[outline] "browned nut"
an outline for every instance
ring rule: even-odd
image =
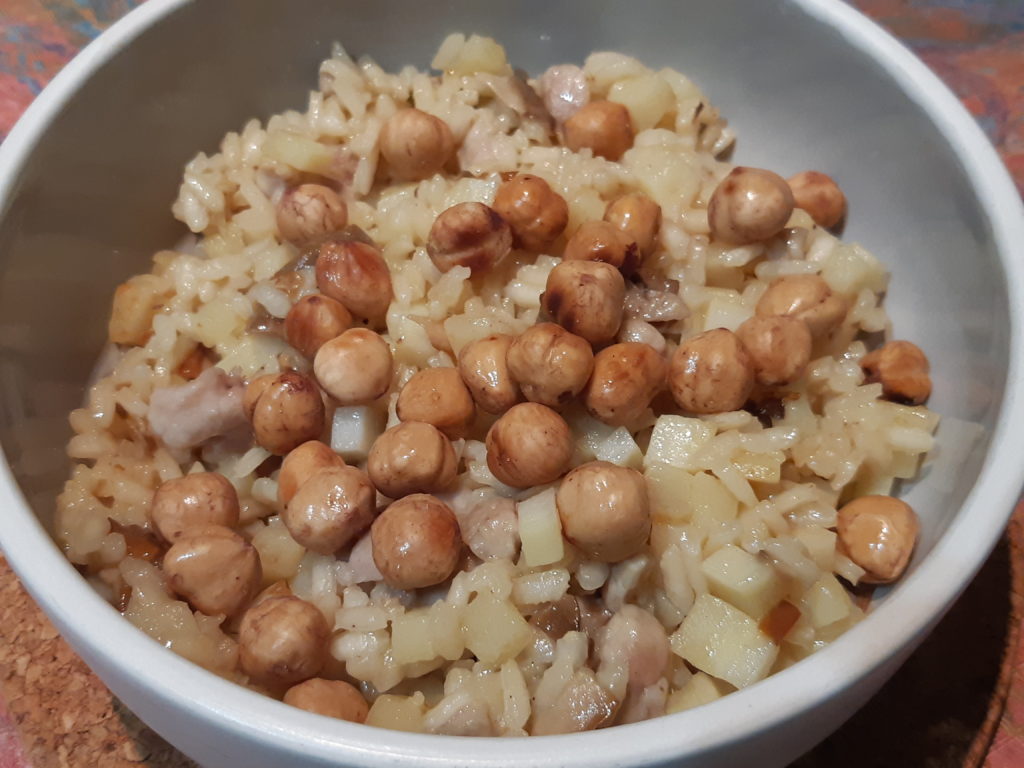
[[[511,227],[514,246],[533,252],[542,252],[563,233],[568,221],[568,207],[564,198],[553,190],[543,178],[529,174],[517,174],[500,186],[495,196],[493,208]]]
[[[929,361],[921,349],[909,341],[890,341],[865,356],[860,363],[866,375],[868,383],[881,383],[883,387],[883,394],[886,399],[909,405],[919,405],[925,402],[930,395],[932,386],[929,373],[930,369]]]
[[[375,520],[371,528],[373,560],[388,586],[398,589],[409,590],[435,585],[447,579],[456,568],[462,545],[457,519],[451,509],[437,498],[426,494],[413,494],[393,503]]]
[[[631,119],[627,108],[618,103],[598,100],[590,102],[581,108],[564,123],[565,145],[575,152],[589,147],[595,155],[614,161],[619,159],[633,144],[634,132]]]
[[[840,544],[852,560],[866,571],[863,581],[867,583],[889,583],[900,577],[907,566],[915,545],[919,529],[919,521],[913,509],[903,501],[889,496],[875,495],[857,498],[843,506],[838,513],[837,531]]]
[[[665,387],[667,366],[663,357],[651,345],[635,342],[613,344],[599,352],[594,359],[594,371],[584,391],[584,403],[588,411],[596,418],[609,425],[620,426],[630,424],[640,417],[649,406],[656,394]]]
[[[554,268],[549,275],[542,299],[543,308],[554,321],[593,344],[601,344],[611,341],[615,336],[621,324],[625,297],[625,283],[620,271],[605,262],[585,261],[563,261]]]
[[[804,320],[785,315],[763,316],[755,315],[741,324],[736,333],[749,353],[754,366],[757,381],[763,385],[774,386],[792,383],[802,376],[810,360],[812,345],[811,334]]]
[[[692,413],[705,414],[738,410],[746,403],[755,383],[754,367],[749,354],[735,333],[723,328],[705,332],[684,341],[673,354],[669,369],[668,382],[673,398],[679,406]]]
[[[604,220],[612,224],[625,234],[628,239],[636,243],[642,258],[652,254],[656,245],[661,222],[661,207],[646,195],[639,193],[629,193],[610,202],[605,211]]]
[[[780,232],[785,226],[794,208],[793,194],[785,180],[771,171],[739,166],[728,174],[713,192],[708,205],[708,217],[711,234],[714,239],[741,245],[767,240]]]
[[[431,228],[426,247],[431,260],[440,271],[446,272],[456,266],[467,266],[475,274],[486,272],[502,261],[512,248],[512,232],[505,220],[494,210],[480,202],[464,202],[448,208],[438,216]]]
[[[588,221],[583,223],[567,241],[563,256],[566,261],[574,260],[597,261],[606,263],[618,269],[624,274],[628,275],[635,271],[641,261],[640,252],[636,242],[615,225],[606,221]]]
[[[319,387],[311,378],[295,371],[287,371],[275,376],[268,382],[262,376],[249,385],[255,389],[251,397],[247,390],[245,401],[246,405],[251,404],[250,418],[257,443],[273,454],[284,455],[302,443],[319,437],[324,428],[325,410]]]
[[[418,421],[433,425],[451,439],[465,437],[475,417],[475,408],[473,399],[456,369],[449,367],[423,369],[413,375],[401,390],[396,405],[396,411],[400,421]]]
[[[336,192],[325,186],[317,184],[302,184],[285,192],[277,206],[276,217],[278,228],[282,238],[297,245],[305,245],[327,235],[344,229],[348,222],[348,213],[346,204]]]
[[[508,350],[513,340],[511,336],[504,334],[494,334],[471,342],[463,347],[459,355],[458,368],[462,379],[478,407],[487,413],[498,414],[503,413],[522,399],[521,393],[508,368],[507,359]]]
[[[373,324],[381,323],[385,316],[393,296],[390,272],[378,249],[369,244],[353,240],[338,240],[323,243],[319,250],[316,265],[317,286],[320,292],[344,305],[354,315]]]
[[[530,328],[512,342],[507,357],[509,371],[527,399],[557,409],[564,407],[584,388],[594,368],[594,356],[590,344],[584,339],[553,323],[540,323]]]
[[[340,468],[346,466],[344,459],[333,451],[328,445],[318,440],[311,440],[295,448],[284,457],[278,476],[278,499],[282,508],[288,504],[300,486],[319,470],[329,468]]]
[[[804,321],[815,339],[828,335],[844,320],[848,309],[846,301],[832,290],[824,279],[818,275],[788,275],[774,279],[759,300],[755,311],[758,316],[788,315]]]
[[[373,483],[382,494],[395,499],[415,493],[430,493],[441,492],[451,485],[456,476],[457,462],[454,450],[448,438],[433,425],[414,421],[406,421],[384,432],[374,443],[368,455],[367,471]]]
[[[288,689],[283,698],[285,704],[318,714],[352,722],[361,723],[365,722],[369,708],[365,699],[357,688],[344,681],[313,678]]]
[[[545,484],[554,481],[568,470],[573,454],[572,434],[568,425],[560,415],[546,406],[534,403],[521,403],[511,408],[492,425],[486,436],[487,464],[489,468],[498,480],[510,486],[524,488]]]
[[[323,344],[339,335],[352,326],[353,319],[350,312],[341,303],[322,294],[313,294],[304,297],[294,304],[287,314],[284,325],[287,342],[307,358],[312,359]]]
[[[320,469],[300,486],[281,514],[281,519],[294,540],[307,549],[320,554],[332,554],[353,542],[372,522],[375,512],[375,490],[367,475],[353,466]]]
[[[584,553],[585,557],[603,562],[619,562],[637,553],[647,541],[651,528],[648,496],[645,478],[634,470],[601,461],[592,461],[575,468],[564,478],[557,492],[556,503],[565,537]]]
[[[254,604],[243,616],[238,636],[240,667],[257,684],[273,689],[291,685],[315,676],[326,662],[331,629],[321,611],[312,604],[295,596],[279,596],[264,599]]]
[[[441,119],[415,108],[406,108],[397,112],[387,120],[382,128],[379,141],[380,151],[394,176],[406,180],[418,180],[427,178],[440,171],[454,154],[455,144],[454,138],[448,125]]]
[[[378,334],[365,328],[352,328],[322,345],[314,357],[314,373],[322,388],[343,406],[350,406],[368,403],[385,394],[390,386],[393,373],[393,362],[390,345]]]
[[[788,181],[797,207],[805,210],[819,226],[830,228],[841,222],[846,210],[846,197],[833,179],[827,175],[816,171],[805,171],[790,177]]]
[[[262,570],[258,552],[252,545],[229,528],[217,524],[190,529],[177,539],[167,552],[163,561],[163,570],[174,593],[184,598],[196,609],[207,615],[234,616],[248,606],[261,588]]]
[[[151,520],[158,533],[167,541],[174,542],[188,529],[212,524],[233,527],[237,525],[240,513],[238,496],[234,487],[222,474],[203,472],[191,474],[165,482],[155,491],[150,513]]]

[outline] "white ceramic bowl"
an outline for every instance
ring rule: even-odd
[[[308,0],[219,0],[215,3],[150,0],[85,49],[37,99],[0,150],[0,333],[3,342],[0,435],[9,464],[0,469],[0,543],[23,582],[79,653],[127,705],[167,739],[208,768],[348,765],[581,766],[596,768],[630,765],[781,766],[836,728],[887,679],[968,582],[998,537],[1021,487],[1024,266],[1018,254],[1024,231],[1021,203],[997,156],[961,105],[920,62],[875,26],[841,3],[828,0],[677,0],[506,3]],[[66,412],[80,401],[90,363],[101,346],[111,288],[127,275],[147,269],[148,254],[177,238],[167,208],[184,161],[248,119],[301,105],[332,39],[389,65],[425,65],[445,33],[458,30],[492,34],[505,44],[513,62],[535,72],[555,62],[580,60],[592,49],[621,50],[692,75],[740,131],[736,160],[788,173],[817,167],[838,177],[852,203],[846,237],[862,241],[891,267],[895,276],[888,306],[900,336],[920,342],[934,363],[933,408],[945,416],[932,465],[906,494],[925,522],[913,569],[861,625],[809,660],[707,707],[651,721],[578,735],[502,741],[429,736],[383,731],[313,716],[224,681],[173,655],[129,625],[88,587],[53,544],[44,529],[65,472]]]

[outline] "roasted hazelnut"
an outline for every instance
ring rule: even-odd
[[[783,276],[773,280],[759,300],[755,311],[758,316],[788,315],[804,321],[815,339],[827,336],[844,320],[848,309],[846,301],[832,290],[824,279],[817,274]]]
[[[543,308],[553,320],[571,332],[594,344],[602,344],[614,339],[622,320],[625,291],[625,282],[619,270],[603,262],[593,261],[563,261],[554,268],[549,275],[542,299]]]
[[[346,204],[336,192],[325,186],[317,184],[302,184],[285,192],[277,206],[276,217],[279,232],[283,239],[300,246],[305,245],[327,235],[344,229],[348,221],[348,213]]]
[[[342,720],[359,723],[365,722],[369,707],[364,697],[356,687],[344,681],[319,678],[312,678],[288,689],[283,698],[285,704],[317,714]]]
[[[557,492],[556,503],[564,535],[588,558],[603,562],[619,562],[637,553],[647,541],[651,528],[648,494],[644,477],[634,470],[601,461],[592,461],[575,468],[563,480]]]
[[[328,646],[331,630],[322,613],[313,604],[294,596],[269,597],[254,604],[244,615],[239,630],[239,660],[242,671],[255,682],[274,690],[314,677],[323,668],[328,656]]]
[[[504,259],[512,248],[512,235],[510,227],[499,214],[489,207],[479,202],[464,202],[448,208],[438,216],[431,228],[427,243],[427,251],[434,264],[443,273],[457,266],[469,267],[475,275],[490,270]]]
[[[502,413],[523,399],[518,385],[510,373],[507,362],[507,354],[513,340],[511,336],[503,334],[494,334],[473,341],[465,345],[459,353],[458,370],[476,405],[483,411],[494,414]]]
[[[269,382],[263,377],[252,382],[253,394],[247,393],[245,398],[257,443],[270,452],[279,455],[285,454],[304,442],[319,437],[324,428],[325,410],[320,390],[312,379],[294,370],[275,375]]]
[[[415,108],[406,108],[398,111],[387,120],[381,130],[379,142],[380,151],[393,175],[402,180],[418,180],[427,178],[441,171],[454,154],[455,142],[451,130],[443,120]]]
[[[210,525],[233,527],[238,524],[240,511],[237,493],[234,487],[223,475],[207,472],[191,474],[164,482],[155,492],[150,511],[151,520],[158,533],[168,542],[174,542],[189,528]]]
[[[615,102],[597,100],[590,102],[577,111],[564,122],[565,145],[575,152],[585,148],[591,149],[594,155],[614,161],[618,160],[633,144],[634,132],[630,115],[626,107]]]
[[[397,417],[403,421],[418,421],[433,425],[451,439],[457,439],[465,436],[475,417],[475,406],[472,398],[455,367],[426,368],[413,375],[401,390],[396,405]]]
[[[629,193],[609,202],[604,214],[604,220],[614,225],[630,240],[634,242],[639,250],[641,259],[651,255],[655,250],[661,222],[661,207],[649,197],[640,193]]]
[[[645,343],[627,342],[612,345],[600,351],[594,359],[593,373],[584,391],[583,400],[586,408],[597,419],[612,426],[622,426],[633,423],[644,413],[657,393],[665,387],[667,368],[664,358],[653,348]]]
[[[735,333],[723,328],[705,332],[684,341],[673,354],[669,369],[668,382],[673,398],[680,407],[692,413],[705,414],[738,410],[746,403],[755,383],[754,367],[749,354]]]
[[[563,257],[567,261],[574,260],[597,261],[609,264],[627,275],[635,271],[640,262],[640,252],[636,242],[615,225],[606,221],[588,221],[583,223],[567,241]]]
[[[251,544],[229,528],[217,524],[187,529],[166,552],[162,566],[170,587],[174,593],[186,599],[192,607],[208,615],[234,616],[248,606],[261,588],[262,571],[259,554]]]
[[[792,383],[802,376],[810,360],[812,345],[811,334],[804,320],[785,315],[761,316],[755,315],[741,324],[736,333],[750,355],[754,368],[757,381],[762,385],[775,386]]]
[[[344,459],[333,451],[328,445],[318,440],[311,440],[295,448],[284,457],[278,476],[278,500],[282,507],[286,506],[300,486],[319,470],[329,468],[338,468],[346,466]]]
[[[378,324],[383,321],[393,296],[390,272],[378,249],[373,245],[353,240],[330,240],[320,246],[316,263],[316,278],[319,291],[342,304],[355,316],[372,324]]]
[[[708,219],[712,238],[723,242],[741,245],[767,240],[782,231],[789,219],[794,207],[793,193],[784,179],[771,171],[740,166],[734,169],[725,177],[712,194],[708,206]]]
[[[285,335],[289,344],[307,358],[313,359],[321,346],[328,341],[338,336],[352,326],[352,316],[342,303],[321,294],[312,294],[304,297],[294,304],[287,314],[284,323]]]
[[[881,383],[883,387],[883,394],[885,398],[902,404],[919,405],[925,402],[930,395],[932,386],[929,373],[930,369],[929,361],[921,349],[909,341],[890,341],[865,356],[860,363],[868,383]]]
[[[528,400],[558,409],[569,403],[585,386],[594,366],[594,356],[590,344],[584,339],[553,323],[540,323],[528,329],[511,343],[507,357],[508,369]]]
[[[320,554],[332,554],[352,543],[368,528],[374,518],[376,498],[375,489],[365,473],[352,466],[320,469],[299,487],[281,514],[281,518],[294,540],[307,549]]]
[[[406,421],[384,432],[374,443],[368,455],[367,471],[372,482],[381,493],[395,499],[415,493],[434,493],[443,491],[451,485],[455,478],[457,470],[457,461],[452,444],[444,434],[431,424],[413,421]]]
[[[839,542],[842,548],[854,562],[867,572],[861,581],[877,584],[893,582],[903,573],[911,557],[919,531],[919,522],[916,514],[908,504],[891,496],[875,495],[860,497],[844,505],[838,512],[837,531]]]
[[[371,402],[386,393],[390,386],[393,374],[393,362],[390,345],[378,333],[362,328],[352,328],[322,345],[316,354],[314,361],[314,373],[322,388],[343,406],[359,405]]]
[[[833,179],[827,175],[816,171],[804,171],[789,178],[788,183],[792,192],[796,207],[805,210],[820,227],[832,228],[841,221],[846,211],[846,197]]]
[[[573,441],[569,426],[559,414],[547,407],[536,403],[521,403],[511,408],[492,425],[486,436],[487,464],[496,478],[507,485],[518,488],[526,488],[553,482],[568,470],[573,454]]]
[[[413,494],[393,503],[374,521],[371,530],[373,560],[387,584],[393,588],[407,590],[431,586],[443,582],[455,571],[462,546],[459,526],[453,511],[437,498],[426,494]]]
[[[568,207],[564,198],[554,191],[544,179],[530,174],[517,174],[500,186],[495,196],[493,208],[511,227],[514,246],[533,252],[542,252],[562,234],[568,222]]]

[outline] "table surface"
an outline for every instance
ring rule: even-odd
[[[864,711],[793,767],[806,768],[857,766],[927,766],[931,768],[1011,768],[1024,766],[1024,642],[1019,631],[1024,609],[1024,507],[1020,506],[1003,540],[968,590],[926,642]],[[142,724],[113,697],[70,650],[22,590],[0,554],[0,768],[76,768],[80,766],[180,768],[193,765]],[[996,145],[1024,195],[1024,0],[853,0],[857,6],[909,45],[959,96]],[[84,45],[142,0],[0,0],[0,140],[51,77]]]

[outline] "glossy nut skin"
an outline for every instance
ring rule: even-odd
[[[495,414],[503,413],[522,400],[522,394],[508,367],[507,358],[508,351],[514,338],[505,334],[494,334],[473,341],[465,345],[459,353],[458,369],[463,381],[477,406],[485,412]]]
[[[308,359],[313,359],[321,346],[328,341],[336,337],[352,326],[353,320],[351,313],[341,303],[322,294],[312,294],[304,297],[294,304],[285,318],[284,324],[285,336],[288,343]]]
[[[743,245],[767,240],[782,231],[793,211],[794,203],[793,195],[785,179],[770,171],[740,166],[729,173],[713,192],[708,205],[708,219],[712,238],[731,244]]]
[[[611,265],[626,275],[633,273],[640,264],[641,256],[638,244],[616,225],[606,221],[588,221],[583,223],[569,239],[566,244],[563,257],[567,261],[573,260],[600,261]]]
[[[622,321],[625,292],[625,283],[620,271],[605,262],[585,261],[563,261],[552,270],[548,277],[545,291],[541,298],[542,305],[549,317],[572,333],[582,337],[593,344],[603,344],[615,338]]]
[[[792,383],[802,376],[810,360],[812,348],[812,336],[804,320],[785,315],[765,316],[755,315],[742,323],[735,332],[749,353],[754,366],[756,379],[761,385],[774,386]]]
[[[435,493],[443,491],[451,485],[455,478],[457,470],[457,462],[453,446],[447,437],[433,425],[422,422],[406,421],[384,432],[374,443],[368,457],[367,472],[374,485],[384,495],[395,499],[415,493]]]
[[[629,193],[609,202],[604,214],[604,220],[614,225],[639,247],[640,257],[646,257],[652,254],[656,246],[661,223],[661,207],[649,197],[640,193]]]
[[[618,562],[635,554],[644,546],[650,534],[651,524],[648,495],[645,478],[634,470],[601,461],[592,461],[575,468],[564,478],[556,494],[556,503],[564,535],[588,558],[602,562]]]
[[[285,192],[277,206],[276,221],[281,236],[284,240],[300,246],[308,244],[324,236],[344,229],[348,222],[348,212],[346,204],[336,192],[328,187],[317,184],[302,184]]]
[[[361,723],[365,722],[369,708],[365,699],[357,688],[344,681],[319,678],[312,678],[289,688],[282,698],[284,703],[313,713],[351,722]]]
[[[529,328],[512,342],[507,355],[508,368],[527,400],[558,409],[568,404],[585,386],[594,368],[594,355],[590,345],[586,340],[553,323],[540,323]]]
[[[354,240],[330,240],[320,246],[315,268],[318,290],[325,295],[341,303],[356,317],[372,324],[381,323],[394,296],[389,269],[379,250],[372,245]]]
[[[322,345],[314,357],[314,373],[321,387],[343,406],[361,405],[370,402],[385,394],[390,386],[394,370],[390,345],[379,334],[364,328],[352,328]]]
[[[319,437],[324,428],[325,410],[319,387],[311,378],[295,371],[286,371],[268,380],[263,376],[251,383],[252,393],[247,390],[244,405],[250,418],[257,443],[273,454],[284,455],[302,443]]]
[[[312,604],[295,596],[275,596],[258,601],[243,615],[238,636],[241,670],[255,682],[273,690],[292,685],[315,676],[321,670],[327,659],[331,630],[321,611]]]
[[[912,342],[899,340],[888,342],[881,347],[865,355],[860,364],[866,375],[866,382],[871,383],[878,382],[882,384],[884,398],[900,403],[910,405],[919,405],[926,402],[931,393],[930,364],[924,352]]]
[[[474,402],[457,369],[449,367],[423,369],[413,375],[401,390],[396,405],[396,411],[400,421],[418,421],[433,425],[451,439],[458,439],[466,435],[475,417]]]
[[[229,528],[217,525],[189,529],[177,539],[164,556],[162,567],[172,591],[187,600],[192,607],[208,615],[234,616],[246,608],[260,591],[262,572],[259,554],[251,544]]]
[[[692,413],[707,414],[738,410],[746,403],[755,383],[754,366],[749,354],[736,334],[726,329],[720,328],[705,332],[684,341],[673,354],[669,368],[668,383],[673,398],[680,407]]]
[[[633,144],[634,134],[631,117],[627,108],[618,103],[598,100],[590,102],[581,108],[564,123],[565,145],[575,152],[585,148],[591,149],[594,155],[614,161],[618,160]]]
[[[224,476],[217,473],[201,472],[166,481],[155,491],[150,511],[150,517],[156,530],[164,540],[174,543],[188,528],[210,525],[222,525],[230,528],[238,524],[240,512],[238,496],[234,487]]]
[[[803,320],[807,325],[813,338],[817,339],[828,335],[844,320],[848,309],[847,303],[843,297],[833,291],[824,279],[817,274],[784,276],[774,279],[759,299],[755,312],[759,316],[786,315]]]
[[[311,440],[296,447],[285,456],[278,475],[278,500],[282,508],[288,504],[300,486],[321,469],[346,467],[344,459],[333,451],[328,445],[318,440]]]
[[[375,520],[371,528],[371,539],[374,562],[387,584],[394,588],[408,590],[430,586],[443,582],[455,571],[462,546],[461,535],[457,520],[451,509],[437,498],[426,494],[413,494],[393,503]]]
[[[404,180],[418,180],[427,178],[442,170],[454,154],[455,142],[451,130],[443,120],[415,108],[406,108],[397,112],[387,120],[381,130],[379,142],[380,151],[394,176]]]
[[[560,415],[548,407],[534,403],[521,403],[510,409],[491,426],[486,436],[487,464],[496,478],[507,485],[518,488],[526,488],[553,482],[568,470],[573,454],[573,441],[569,426]]]
[[[511,226],[514,246],[532,252],[542,252],[562,234],[568,222],[568,206],[563,197],[554,191],[544,179],[530,174],[517,174],[500,186],[496,193],[492,208]]]
[[[593,373],[583,392],[583,402],[589,413],[601,421],[612,426],[624,426],[637,420],[649,406],[655,395],[665,387],[668,366],[661,354],[648,344],[636,342],[625,342],[612,345],[602,350],[595,356]]]
[[[903,573],[912,554],[919,531],[919,521],[913,509],[904,502],[891,496],[874,495],[856,498],[842,507],[838,512],[837,531],[840,545],[854,562],[867,572],[861,581],[878,584],[892,582]]]
[[[431,227],[426,247],[432,262],[443,273],[457,266],[469,267],[475,275],[490,270],[507,256],[512,247],[512,232],[508,224],[498,213],[488,206],[478,202],[465,202],[454,205],[442,212]]]
[[[281,519],[294,540],[307,549],[320,554],[332,554],[352,543],[368,528],[374,518],[376,497],[375,490],[367,474],[352,466],[320,469],[300,486],[281,514]]]
[[[794,198],[795,206],[806,211],[819,226],[826,228],[834,227],[844,218],[847,205],[845,196],[834,180],[827,175],[816,171],[805,171],[792,176],[787,180]]]

